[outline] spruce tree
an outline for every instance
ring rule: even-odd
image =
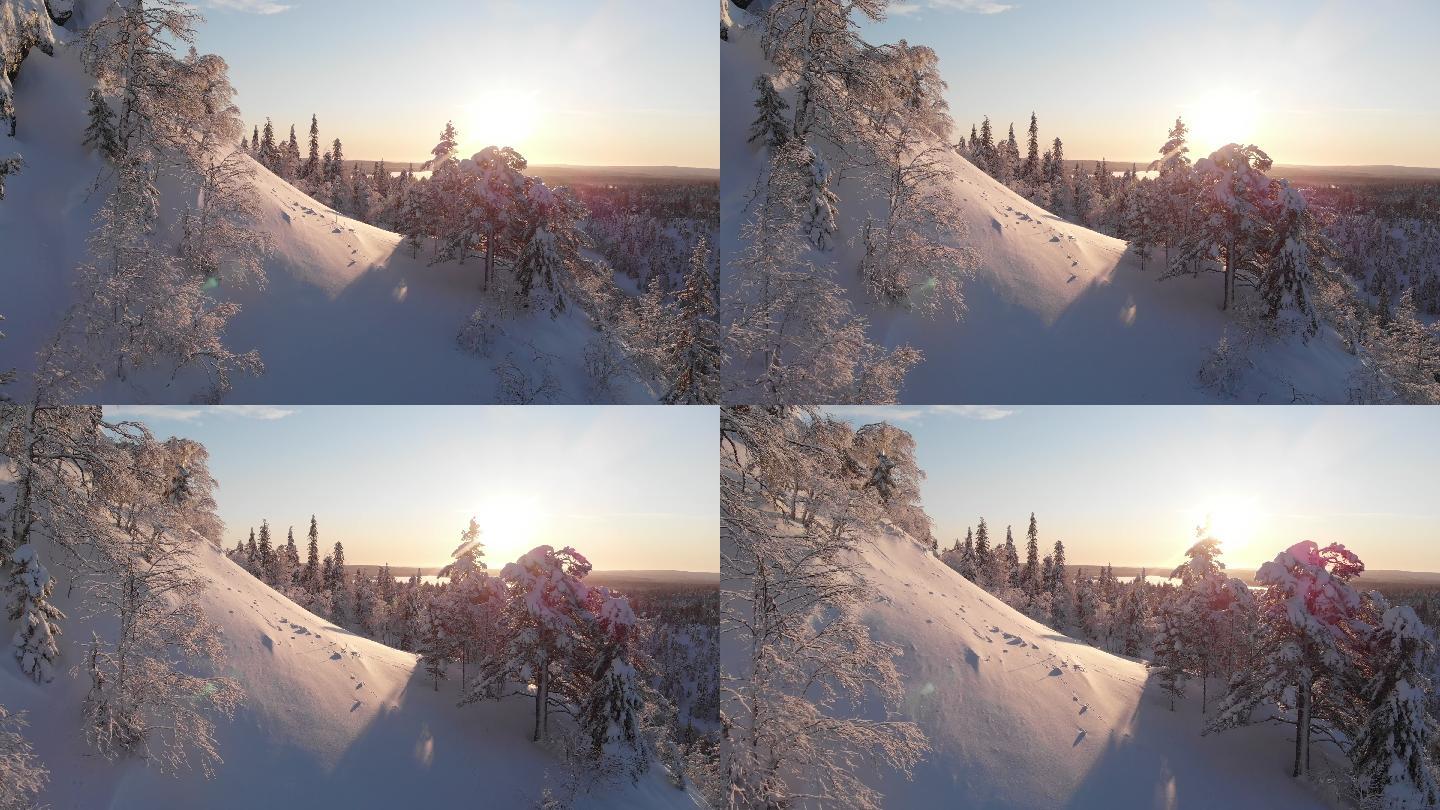
[[[302,582],[306,590],[313,594],[319,593],[323,587],[321,566],[318,551],[318,529],[316,519],[312,514],[308,536],[308,542],[307,559],[302,574]]]
[[[758,95],[754,104],[758,115],[751,125],[749,142],[761,141],[773,154],[786,144],[790,135],[790,125],[786,115],[788,105],[775,88],[771,76],[763,74],[753,82]]]
[[[671,374],[670,386],[661,400],[666,404],[717,404],[719,400],[720,337],[719,333],[717,288],[708,241],[702,235],[692,253],[684,287],[676,296],[678,328],[673,346],[669,349]]]
[[[1028,146],[1027,155],[1022,166],[1021,176],[1026,180],[1033,183],[1039,181],[1040,161],[1038,142],[1038,120],[1036,114],[1032,111],[1028,133]]]
[[[1385,610],[1370,650],[1372,672],[1363,691],[1369,713],[1351,754],[1356,774],[1386,810],[1417,810],[1436,807],[1440,802],[1440,774],[1432,757],[1436,720],[1428,713],[1427,698],[1433,694],[1433,673],[1434,633],[1421,622],[1409,605],[1397,605]]]
[[[38,552],[33,544],[28,543],[16,549],[10,557],[12,567],[9,588],[8,619],[20,622],[13,636],[14,655],[23,674],[41,683],[53,680],[55,663],[60,653],[56,639],[62,634],[58,623],[65,618],[64,614],[49,601],[55,585],[47,570],[40,562]]]
[[[318,126],[318,117],[313,113],[309,133],[309,147],[308,156],[301,176],[310,179],[316,179],[320,168],[320,156]]]
[[[88,113],[89,122],[85,131],[84,145],[93,148],[106,158],[113,160],[119,153],[114,112],[98,88],[92,88],[89,95],[90,105]]]

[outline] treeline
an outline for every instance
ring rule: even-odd
[[[676,674],[662,668],[646,652],[652,641],[625,594],[585,583],[592,566],[576,549],[539,546],[493,575],[486,570],[479,526],[472,520],[439,583],[423,583],[418,573],[401,582],[385,564],[373,576],[360,569],[346,573],[343,546],[338,541],[329,555],[320,559],[317,523],[312,516],[306,560],[302,565],[292,531],[284,544],[272,544],[268,522],[228,554],[254,576],[316,614],[354,632],[420,656],[421,665],[438,692],[442,680],[456,677],[460,704],[527,696],[535,702],[534,740],[553,744],[575,769],[583,768],[604,778],[638,778],[658,756],[678,785],[714,786],[719,768],[714,749],[698,734],[684,734],[675,701],[657,687]],[[552,728],[551,717],[569,717],[569,724]]]
[[[61,667],[69,667],[90,682],[84,696],[63,715],[24,718],[34,725],[79,724],[78,734],[97,755],[110,759],[135,756],[169,773],[195,767],[207,773],[221,760],[214,738],[214,719],[230,717],[242,698],[241,686],[225,675],[224,643],[198,603],[206,581],[197,573],[193,557],[199,544],[217,542],[220,531],[205,447],[185,439],[158,440],[138,423],[105,421],[98,406],[26,406],[0,399],[0,453],[15,487],[0,524],[0,575],[7,583],[6,628],[14,664],[25,677],[47,686]],[[43,769],[27,751],[16,721],[0,709],[0,774],[22,803],[44,783]],[[59,641],[68,617],[52,601],[62,588],[87,618],[98,617],[80,660],[65,661]]]

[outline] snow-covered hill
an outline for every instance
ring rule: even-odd
[[[547,786],[563,794],[560,761],[530,740],[533,707],[525,697],[457,708],[454,682],[443,683],[438,694],[413,655],[354,635],[304,610],[261,583],[202,540],[195,562],[208,587],[201,601],[208,618],[221,628],[231,674],[243,686],[247,699],[231,722],[219,721],[216,736],[224,763],[209,782],[196,771],[172,778],[133,760],[109,764],[87,748],[80,735],[80,705],[89,681],[64,673],[45,686],[22,677],[7,654],[0,669],[0,703],[10,710],[29,710],[28,736],[52,778],[41,800],[56,810],[100,808],[274,808],[444,806],[532,807]],[[578,800],[578,807],[603,808],[695,807],[700,801],[670,785],[657,765],[635,785],[614,786]],[[62,663],[66,669],[78,664],[92,625],[60,584],[55,600],[71,617],[64,624]]]
[[[1157,688],[1148,688],[1145,665],[1104,652],[1032,621],[954,572],[908,535],[887,525],[884,534],[871,538],[856,563],[873,588],[874,601],[865,618],[875,636],[903,650],[897,662],[907,689],[900,715],[921,725],[933,748],[909,781],[893,773],[866,774],[866,781],[886,795],[886,806],[972,808],[1076,808],[1281,810],[1327,806],[1321,798],[1288,776],[1294,746],[1283,727],[1253,727],[1202,737],[1198,701],[1180,704],[1174,713]]]
[[[948,156],[960,211],[980,263],[964,291],[969,310],[961,322],[942,316],[930,319],[874,305],[857,283],[860,249],[852,242],[868,212],[883,217],[882,200],[852,173],[834,188],[839,198],[838,245],[831,254],[814,254],[816,262],[832,262],[857,311],[870,319],[870,339],[890,347],[908,343],[924,351],[925,361],[911,371],[900,394],[901,401],[927,403],[1187,403],[1213,400],[1219,395],[1198,385],[1197,373],[1225,331],[1227,316],[1218,309],[1222,283],[1216,275],[1158,281],[1160,262],[1152,260],[1144,271],[1123,242],[1066,221],[1030,203],[953,152]],[[750,202],[766,159],[762,142],[749,143],[757,75],[772,72],[760,50],[757,18],[737,11],[735,27],[722,47],[722,256],[739,255],[740,230],[750,215]],[[1253,364],[1234,397],[1239,402],[1290,403],[1297,393],[1328,402],[1347,402],[1346,378],[1356,361],[1329,332],[1305,344],[1296,338],[1257,347],[1250,352]],[[793,103],[793,91],[782,87],[782,94]],[[838,155],[826,156],[836,166]]]
[[[457,348],[456,334],[480,302],[478,265],[426,265],[426,255],[413,260],[398,235],[343,217],[256,164],[253,184],[262,204],[261,233],[273,245],[264,267],[269,280],[264,289],[217,290],[244,307],[228,328],[226,344],[236,352],[258,349],[267,370],[259,377],[237,376],[225,401],[236,403],[455,403],[495,401],[500,398],[494,366],[510,357],[517,367],[547,368],[560,389],[555,401],[587,401],[584,348],[596,331],[575,306],[553,321],[546,313],[523,315],[502,325],[505,333],[486,360]],[[5,200],[0,203],[0,314],[6,315],[3,366],[20,368],[19,395],[23,395],[36,351],[50,340],[74,296],[71,286],[105,194],[102,159],[82,145],[91,78],[81,69],[75,32],[57,26],[54,57],[32,50],[14,79],[18,131],[13,140],[0,131],[0,158],[19,153],[24,169],[5,178]],[[166,374],[109,386],[91,395],[95,402],[188,402],[196,387],[170,383]],[[632,380],[618,380],[615,395],[619,402],[653,401],[654,396]],[[182,203],[178,191],[168,190],[162,204],[172,212]]]

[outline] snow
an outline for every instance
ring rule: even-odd
[[[980,263],[964,288],[968,309],[962,322],[875,306],[860,287],[856,271],[864,248],[853,243],[867,214],[883,215],[882,202],[853,171],[834,187],[840,199],[836,247],[831,254],[810,253],[812,260],[834,262],[837,280],[848,286],[856,311],[870,318],[869,339],[891,347],[907,343],[924,351],[924,361],[910,372],[900,393],[901,402],[1123,404],[1209,402],[1220,396],[1197,383],[1197,372],[1224,332],[1228,317],[1218,309],[1222,282],[1217,274],[1158,281],[1162,263],[1152,258],[1144,271],[1122,241],[1070,223],[1028,202],[954,153],[949,154],[956,196],[970,234],[965,244],[977,251]],[[721,255],[739,255],[740,229],[751,213],[750,202],[765,159],[762,143],[748,143],[757,74],[770,69],[759,49],[755,28],[733,28],[721,50],[722,113]],[[1235,400],[1242,402],[1289,403],[1298,391],[1328,402],[1347,402],[1346,379],[1356,360],[1326,331],[1306,345],[1295,338],[1256,348]],[[958,65],[940,66],[963,87]],[[736,20],[755,24],[752,15],[739,13]],[[793,89],[780,88],[793,106]]]
[[[135,760],[108,764],[86,748],[79,734],[79,708],[87,683],[63,674],[46,687],[28,682],[7,659],[0,669],[0,701],[11,712],[28,710],[31,727],[25,731],[53,778],[41,799],[55,810],[90,808],[182,808],[443,806],[468,801],[494,807],[531,807],[547,784],[559,788],[562,769],[553,754],[531,742],[533,702],[522,697],[458,708],[454,680],[442,682],[438,694],[415,656],[351,634],[306,611],[259,582],[203,541],[196,562],[210,586],[202,600],[207,616],[222,628],[231,672],[248,694],[234,721],[218,723],[217,737],[224,762],[211,782],[194,772],[171,779]],[[671,786],[657,766],[632,785],[615,786],[581,798],[577,807],[602,809],[704,806],[701,800]],[[90,637],[90,620],[65,621],[61,663],[65,670],[81,661],[80,643]],[[81,613],[60,587],[55,601],[73,616]]]
[[[587,388],[583,362],[586,342],[597,333],[575,306],[554,320],[541,311],[502,322],[503,332],[487,360],[458,349],[455,336],[480,303],[478,261],[427,266],[425,250],[413,260],[401,236],[339,215],[256,164],[253,182],[264,210],[261,232],[274,246],[264,265],[269,280],[264,289],[223,289],[216,292],[244,307],[228,328],[226,344],[237,353],[258,348],[267,370],[259,377],[236,376],[230,403],[457,403],[497,401],[500,383],[492,367],[511,356],[521,368],[547,363],[561,388],[557,401],[585,401]],[[14,140],[0,132],[0,155],[19,153],[26,161],[21,173],[6,177],[6,200],[0,203],[0,291],[0,314],[6,315],[5,359],[22,372],[12,395],[23,397],[36,351],[50,340],[74,296],[70,288],[104,194],[91,190],[103,167],[100,160],[81,146],[91,81],[79,64],[77,50],[60,45],[52,58],[34,50],[14,80],[20,129]],[[155,373],[126,384],[112,383],[91,395],[99,402],[188,402],[200,385],[169,384],[168,373]],[[615,383],[619,403],[654,401],[654,396],[638,383],[622,378]],[[171,188],[164,199],[171,219],[181,193]],[[57,27],[57,39],[74,36]]]
[[[899,714],[921,725],[934,749],[917,767],[912,781],[893,773],[868,773],[864,779],[885,794],[885,806],[972,808],[1156,808],[1258,810],[1324,807],[1325,801],[1288,775],[1293,746],[1284,728],[1258,726],[1202,737],[1199,700],[1181,702],[1174,713],[1157,686],[1148,686],[1145,664],[1104,652],[1029,619],[960,576],[902,531],[888,526],[854,562],[873,587],[874,599],[865,619],[875,636],[904,650],[898,664],[907,689]],[[879,720],[882,708],[870,705],[869,715]]]

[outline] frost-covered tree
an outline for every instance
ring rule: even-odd
[[[720,366],[721,352],[718,317],[718,288],[715,275],[715,266],[707,239],[701,237],[691,254],[683,288],[675,296],[674,314],[675,326],[673,343],[666,347],[669,386],[661,400],[667,404],[718,404],[720,400]]]
[[[54,584],[47,569],[40,561],[38,550],[34,545],[27,543],[14,551],[10,558],[11,568],[9,590],[8,618],[19,623],[12,642],[14,654],[22,673],[39,683],[53,681],[55,664],[60,654],[57,639],[61,632],[59,623],[66,616],[50,602]]]
[[[33,747],[21,732],[27,724],[24,712],[12,714],[0,704],[0,810],[31,810],[39,805],[34,802],[49,780],[49,772],[35,755]]]
[[[1377,797],[1379,807],[1389,810],[1419,810],[1440,805],[1440,775],[1435,762],[1432,742],[1436,739],[1436,721],[1427,709],[1427,696],[1433,688],[1434,633],[1419,620],[1411,606],[1399,605],[1385,609],[1371,646],[1372,655],[1367,662],[1372,672],[1363,690],[1369,714],[1353,746],[1352,757],[1359,780]]]
[[[1023,180],[1033,183],[1039,181],[1041,167],[1038,140],[1038,120],[1036,115],[1032,110],[1028,133],[1027,153],[1024,162],[1021,166],[1020,175]]]
[[[1026,533],[1026,559],[1019,572],[1020,588],[1027,598],[1027,604],[1033,602],[1043,589],[1042,572],[1039,559],[1038,544],[1038,524],[1032,511]]]
[[[271,542],[268,521],[263,520],[258,536],[256,560],[257,576],[261,581],[273,587],[276,583],[276,572],[277,562],[275,552]]]
[[[860,617],[870,597],[866,583],[857,575],[851,555],[862,546],[867,533],[877,530],[884,506],[873,488],[859,488],[843,451],[852,444],[848,425],[798,409],[747,406],[721,409],[721,547],[723,627],[743,656],[721,673],[723,738],[731,807],[784,807],[802,799],[866,808],[878,807],[883,797],[857,778],[851,763],[861,756],[907,773],[928,748],[920,729],[910,722],[858,715],[849,708],[862,698],[896,705],[903,692],[893,661],[899,650],[874,640]]]
[[[300,580],[305,590],[312,594],[318,594],[323,589],[322,574],[318,546],[318,526],[315,516],[312,514],[308,534],[308,545],[306,562],[300,574]]]
[[[54,54],[54,22],[63,23],[69,14],[60,19],[45,0],[3,0],[0,4],[0,124],[8,124],[8,135],[13,138],[17,132],[17,121],[12,81],[17,74],[23,61],[32,49],[37,49],[48,56]]]
[[[97,482],[97,495],[112,526],[89,564],[88,588],[90,605],[118,617],[113,637],[93,636],[83,668],[92,682],[83,707],[86,741],[104,757],[142,756],[167,772],[189,767],[193,753],[202,771],[209,773],[219,757],[214,738],[214,716],[230,717],[243,692],[234,680],[219,674],[225,671],[224,646],[217,628],[207,620],[198,598],[208,582],[194,570],[195,544],[217,540],[219,532],[205,450],[195,442],[176,438],[161,443],[143,432],[120,448],[132,463]]]
[[[1252,597],[1244,581],[1225,575],[1225,564],[1218,559],[1221,552],[1220,543],[1202,526],[1196,533],[1196,541],[1186,553],[1187,560],[1171,572],[1171,578],[1181,581],[1178,588],[1162,602],[1158,615],[1161,622],[1161,638],[1155,644],[1155,661],[1163,681],[1172,685],[1174,694],[1183,696],[1184,683],[1192,675],[1200,679],[1202,686],[1202,712],[1208,710],[1208,681],[1217,673],[1227,672],[1247,651],[1250,629],[1254,622]]]

